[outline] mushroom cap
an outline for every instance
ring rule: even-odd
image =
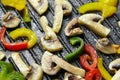
[[[71,19],[73,20],[69,22],[64,31],[65,31],[65,35],[68,36],[72,36],[79,35],[83,33],[83,31],[80,27],[78,23],[78,19],[77,18],[73,18],[75,19]]]
[[[47,51],[43,54],[41,62],[43,71],[48,74],[50,75],[54,75],[57,74],[60,70],[61,69],[58,65],[54,66],[53,62],[54,63],[54,61],[52,61],[52,58],[53,54]]]
[[[119,69],[120,69],[120,58],[116,59],[111,62],[110,61],[109,68],[109,69],[115,72]]]
[[[35,63],[32,63],[32,68],[31,72],[27,77],[28,80],[42,80],[43,75],[43,71],[41,66]]]
[[[7,12],[3,18],[2,20],[2,24],[8,28],[14,28],[18,26],[20,22],[21,21],[18,17],[14,16],[12,12]]]
[[[82,76],[72,74],[67,72],[64,74],[64,80],[86,80],[81,77]]]
[[[48,7],[48,0],[28,0],[35,10],[41,15],[47,11]]]
[[[113,54],[117,52],[118,51],[114,48],[112,43],[110,43],[110,41],[106,38],[101,38],[103,39],[98,39],[96,42],[96,48],[102,52],[106,54]]]
[[[59,51],[63,49],[63,47],[57,38],[53,39],[49,39],[49,40],[44,39],[44,37],[42,37],[41,40],[41,44],[44,49],[49,51],[52,52]]]

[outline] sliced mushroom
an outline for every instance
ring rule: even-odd
[[[58,72],[58,68],[57,71],[56,68],[58,66],[59,68],[59,66],[63,69],[71,73],[76,75],[80,75],[82,77],[86,76],[85,75],[85,70],[74,66],[68,63],[62,59],[55,55],[54,55],[51,53],[47,51],[46,51],[43,56],[42,59],[42,67],[44,71],[46,67],[46,73],[48,71],[52,71],[50,70],[54,71],[55,70]],[[53,63],[55,63],[57,66],[56,67],[53,67],[52,62]],[[51,65],[53,68],[51,70]],[[55,68],[56,69],[54,69],[54,68]]]
[[[43,71],[41,66],[35,63],[34,63],[30,66],[32,66],[32,70],[30,74],[28,75],[27,80],[42,80],[43,75]]]
[[[119,69],[112,78],[111,80],[120,80],[120,69]]]
[[[2,24],[6,26],[8,28],[14,28],[18,26],[21,20],[17,17],[15,15],[14,16],[12,12],[7,12],[3,18],[2,20]]]
[[[48,0],[28,0],[35,10],[41,15],[47,11],[48,7]]]
[[[79,35],[83,33],[83,31],[80,27],[78,23],[78,19],[74,18],[74,20],[73,18],[71,22],[69,22],[64,31],[65,31],[65,35],[68,36],[70,36]]]
[[[85,70],[74,66],[70,64],[62,59],[55,55],[52,57],[52,59],[54,62],[55,63],[61,67],[63,69],[71,73],[76,75],[80,75],[82,77],[86,76],[85,75]]]
[[[60,31],[62,25],[63,15],[62,2],[62,0],[55,0],[55,13],[53,26],[53,30],[56,34],[57,33]]]
[[[31,71],[32,67],[31,69],[31,66],[26,65],[21,58],[18,52],[15,52],[11,54],[11,56],[13,60],[19,69],[22,74],[26,77],[27,77],[27,76]]]
[[[54,65],[54,61],[52,59],[53,54],[51,54],[51,53],[47,51],[43,54],[41,62],[43,71],[48,74],[50,75],[54,75],[57,74],[60,70],[61,69],[58,65]]]
[[[53,26],[53,30],[56,34],[57,33],[60,31],[62,25],[63,15],[67,15],[71,13],[72,11],[72,7],[70,3],[69,4],[68,0],[55,0],[55,13]]]
[[[65,15],[69,15],[72,11],[72,6],[69,2],[68,0],[62,0],[63,13]]]
[[[99,15],[95,14],[86,14],[79,17],[79,23],[83,25],[84,25],[90,29],[95,33],[102,37],[106,37],[110,32],[110,29],[107,28],[101,24],[101,21],[103,21],[103,17]]]
[[[66,72],[64,76],[64,80],[86,80],[81,77],[82,76],[76,75]]]
[[[106,54],[114,54],[118,51],[117,50],[111,42],[106,38],[101,38],[103,39],[98,39],[96,42],[96,48],[102,52]]]
[[[47,50],[51,52],[59,51],[62,50],[63,47],[57,37],[54,31],[48,26],[48,22],[45,16],[44,16],[40,18],[40,22],[45,33],[45,37],[42,37],[41,40],[41,44],[45,50]]]
[[[0,51],[0,59],[1,61],[4,57],[5,59],[6,54],[2,51]]]
[[[110,70],[116,72],[119,68],[120,70],[120,58],[116,59],[114,61],[110,62],[109,67]]]

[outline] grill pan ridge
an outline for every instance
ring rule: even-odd
[[[29,23],[25,23],[23,20],[23,19],[18,11],[14,9],[7,9],[9,8],[1,4],[0,5],[0,26],[2,26],[1,24],[1,20],[3,16],[6,12],[11,11],[16,15],[22,20],[19,26],[20,27],[24,27],[32,29],[37,35],[38,36],[38,40],[36,45],[32,48],[28,50],[24,50],[19,52],[21,53],[20,55],[25,63],[29,65],[35,62],[39,64],[41,64],[41,59],[43,54],[45,50],[43,50],[42,46],[40,44],[40,39],[44,34],[43,30],[39,22],[40,15],[37,13],[29,3],[27,0],[27,4],[29,11],[29,12],[31,16],[31,22]],[[69,21],[76,17],[79,17],[80,15],[77,10],[78,7],[86,3],[96,1],[98,0],[70,0],[68,1],[72,4],[73,8],[72,14],[68,16],[64,16],[63,22],[61,30],[58,35],[58,37],[63,46],[64,47],[62,51],[55,53],[55,54],[64,59],[66,54],[67,54],[75,50],[75,47],[71,46],[69,42],[69,38],[65,36],[64,31],[65,26],[67,25]],[[104,25],[112,30],[111,31],[109,35],[108,34],[108,39],[114,43],[119,44],[120,44],[120,29],[117,23],[120,19],[120,3],[118,3],[117,10],[117,12],[112,16],[108,18],[103,21],[103,25]],[[85,43],[88,43],[95,47],[95,39],[99,39],[100,37],[95,34],[84,26],[81,26],[84,31],[84,34],[81,36],[80,37],[84,39]],[[106,55],[102,53],[97,50],[98,55],[103,58],[103,64],[107,70],[111,73],[108,68],[109,63],[113,60],[120,57],[120,55],[115,54],[113,55]],[[47,11],[44,15],[48,18],[49,24],[51,26],[53,25],[54,7],[54,0],[48,0],[49,4],[49,7]],[[19,70],[14,62],[11,57],[8,56],[13,52],[5,49],[1,43],[0,41],[0,50],[4,50],[7,55],[6,61],[10,62],[18,72]],[[63,80],[64,74],[62,74],[66,71],[62,70],[58,73],[58,74],[54,76],[50,76],[44,73],[43,80],[50,80],[58,78],[58,79]],[[69,63],[79,67],[81,67],[81,65],[79,63],[79,59],[75,59],[75,60],[69,62]],[[14,29],[7,29],[6,35],[6,39],[11,42],[13,42],[14,41],[10,39],[9,34],[10,31]],[[100,14],[99,11],[98,14]]]

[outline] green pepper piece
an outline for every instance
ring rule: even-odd
[[[6,80],[25,80],[25,79],[22,74],[21,74],[17,72],[14,71],[9,74],[8,75]]]
[[[15,72],[12,65],[9,63],[2,61],[0,61],[0,69],[1,67],[0,75],[0,79],[3,80],[25,80],[24,76],[18,72]]]
[[[70,60],[78,56],[79,55],[81,55],[83,51],[84,47],[84,43],[83,39],[82,39],[78,37],[73,37],[71,38],[70,39],[70,43],[73,45],[80,43],[80,46],[77,48],[79,49],[77,49],[71,53],[67,55],[66,56],[66,60]]]
[[[30,22],[31,20],[30,15],[28,9],[28,7],[26,5],[25,8],[23,10],[23,18],[25,22]]]

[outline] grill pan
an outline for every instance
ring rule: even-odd
[[[20,55],[25,63],[29,65],[35,62],[39,64],[41,64],[41,58],[44,52],[44,51],[40,44],[40,39],[44,34],[43,30],[39,22],[40,15],[35,11],[31,5],[27,2],[27,4],[31,18],[32,19],[30,23],[25,23],[22,18],[20,14],[21,13],[14,9],[8,9],[8,7],[3,6],[5,5],[0,4],[0,26],[2,26],[1,24],[1,20],[5,13],[9,11],[11,11],[16,15],[22,20],[19,26],[19,27],[24,26],[24,27],[32,29],[33,31],[37,33],[38,39],[37,44],[32,48],[28,50],[24,50],[19,52],[21,53]],[[75,17],[79,17],[80,15],[77,10],[77,9],[79,6],[89,2],[98,1],[96,0],[70,0],[68,1],[72,4],[73,8],[72,14],[68,16],[64,16],[62,27],[61,31],[59,32],[58,37],[61,42],[63,46],[64,47],[62,51],[60,52],[55,53],[55,54],[64,59],[66,54],[67,54],[75,50],[76,46],[74,46],[70,45],[69,40],[69,38],[65,36],[64,31],[65,26],[67,25],[69,21],[70,21]],[[108,39],[112,42],[118,44],[120,44],[120,28],[117,23],[120,19],[120,8],[119,4],[120,4],[119,2],[118,5],[117,13],[110,17],[104,20],[102,24],[111,29],[111,31],[109,35],[108,34]],[[90,44],[95,47],[95,40],[101,38],[95,34],[88,29],[84,26],[80,26],[83,28],[84,32],[84,34],[80,36],[80,37],[84,39],[85,42]],[[111,55],[106,55],[98,51],[97,50],[98,55],[103,58],[103,64],[107,70],[111,73],[108,68],[109,63],[113,60],[120,57],[120,55],[115,54]],[[54,7],[54,0],[48,0],[49,2],[49,7],[47,11],[44,15],[48,18],[49,24],[51,26],[53,25]],[[66,71],[62,70],[55,76],[50,76],[44,73],[43,80],[51,80],[57,78],[61,80],[63,80],[64,72]],[[4,50],[7,55],[6,61],[11,62],[14,67],[18,72],[19,70],[16,66],[13,61],[9,56],[12,52],[5,49],[1,43],[0,41],[0,50]],[[81,67],[81,65],[79,63],[79,59],[74,59],[74,60],[69,62],[69,63],[79,67]],[[13,30],[14,29],[7,29],[6,35],[6,39],[11,42],[13,42],[13,40],[11,40],[9,36],[9,32]],[[96,13],[100,14],[99,12]]]

